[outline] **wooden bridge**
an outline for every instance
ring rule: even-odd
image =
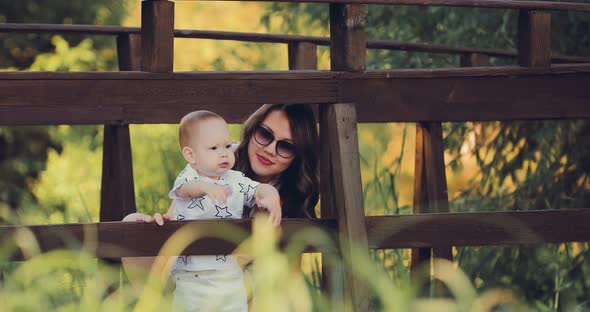
[[[84,224],[0,226],[0,239],[4,240],[21,227],[32,229],[43,251],[69,247],[62,235],[70,235],[83,241],[85,233],[97,232],[96,256],[107,258],[156,255],[167,238],[187,221],[168,222],[165,226],[116,222],[136,210],[128,124],[175,123],[186,113],[198,109],[207,109],[217,112],[231,122],[241,122],[262,103],[315,104],[319,113],[321,145],[321,219],[287,219],[283,221],[284,239],[288,240],[296,230],[311,226],[339,233],[340,240],[352,240],[363,249],[413,248],[412,265],[432,257],[452,258],[451,246],[509,245],[590,241],[590,209],[467,213],[449,213],[443,155],[441,121],[460,121],[564,119],[590,119],[590,58],[552,55],[550,47],[551,10],[590,11],[590,4],[536,1],[482,0],[286,0],[282,2],[330,2],[330,38],[174,29],[174,3],[166,0],[144,0],[142,4],[142,28],[75,25],[0,24],[0,32],[55,33],[73,33],[116,36],[120,72],[0,72],[0,125],[104,124],[104,145],[100,222]],[[365,28],[367,4],[450,6],[519,9],[517,51],[366,40]],[[414,215],[366,217],[363,209],[357,131],[357,122],[416,122],[416,146]],[[173,41],[175,37],[279,43],[288,45],[289,71],[245,72],[173,72]],[[374,70],[365,70],[365,49],[384,49],[453,54],[461,58],[462,68]],[[236,245],[210,238],[193,243],[186,252],[195,254],[229,253]],[[353,302],[355,311],[367,310],[367,293],[349,273],[344,288]],[[330,45],[331,71],[317,71],[317,45]],[[232,222],[249,231],[250,220],[229,221],[193,221],[205,230],[214,228],[220,222]],[[489,56],[517,58],[519,66],[489,66]],[[343,244],[341,251],[345,256],[350,250]],[[13,259],[23,259],[18,253]]]

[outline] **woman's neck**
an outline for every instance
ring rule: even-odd
[[[254,180],[258,182],[268,184],[275,185],[276,179],[277,181],[276,177],[270,176],[260,177],[262,176],[255,176],[255,178]]]

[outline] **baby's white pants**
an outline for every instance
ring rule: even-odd
[[[171,276],[176,285],[174,296],[174,311],[211,311],[234,312],[247,312],[248,310],[246,293],[242,268],[236,265],[224,270],[189,271],[183,270],[174,270]]]

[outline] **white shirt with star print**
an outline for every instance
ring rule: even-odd
[[[188,164],[175,180],[174,186],[169,193],[169,197],[175,200],[175,211],[172,217],[175,220],[231,219],[242,219],[243,206],[252,207],[255,205],[254,193],[260,183],[252,180],[244,176],[240,171],[228,170],[217,180],[201,176]],[[228,186],[233,190],[225,204],[213,203],[207,195],[195,198],[181,198],[177,196],[176,191],[185,183],[194,179],[222,186]],[[233,257],[226,255],[200,256],[188,256],[184,255],[178,257],[175,264],[174,269],[191,271],[214,270],[220,270],[236,264]]]

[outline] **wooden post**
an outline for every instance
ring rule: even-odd
[[[461,67],[470,67],[489,66],[490,64],[489,60],[489,56],[487,55],[476,53],[467,53],[469,54],[462,55],[460,59],[460,63]]]
[[[317,69],[317,45],[309,42],[289,42],[288,45],[288,54],[289,70],[313,70]]]
[[[130,139],[129,128],[128,124],[110,125],[105,124],[103,132],[103,162],[102,167],[100,221],[120,221],[125,215],[136,212],[131,146]],[[120,71],[139,71],[141,62],[141,46],[140,35],[136,34],[120,34],[117,38],[117,47],[119,67]]]
[[[443,213],[449,211],[446,179],[444,159],[444,150],[442,132],[442,126],[440,122],[432,122],[426,123],[420,122],[416,124],[416,146],[415,165],[414,200],[414,213]],[[431,254],[430,248],[414,248],[412,252],[411,268],[414,269],[419,265],[430,260]],[[452,253],[451,246],[435,246],[433,249],[434,257],[452,260]]]
[[[173,71],[173,51],[174,29],[174,2],[167,0],[142,0],[141,24],[142,58],[142,71],[163,73]]]
[[[363,205],[358,142],[356,109],[354,103],[341,103],[320,106],[321,158],[321,193],[322,217],[329,216],[336,212],[340,234],[342,255],[348,259],[354,259],[353,252],[362,252],[368,254],[368,242]],[[367,10],[366,5],[354,5],[336,4],[330,3],[331,69],[335,71],[361,71],[365,70],[366,42],[366,36],[365,31]],[[352,268],[348,268],[345,273],[344,300],[351,302],[351,311],[367,311],[369,307],[369,299],[367,287],[350,272],[354,269],[354,262]],[[357,251],[353,251],[348,243],[354,244]]]
[[[442,131],[442,124],[439,122],[432,122],[426,123],[420,122],[416,124],[416,131],[414,197],[414,213],[440,213],[449,212],[448,203],[448,197],[444,159],[444,151]],[[415,271],[417,267],[425,263],[429,263],[432,256],[453,261],[452,246],[435,246],[432,248],[413,248],[411,258],[411,270]],[[489,56],[475,53],[471,53],[461,56],[460,62],[462,67],[466,67],[489,66]]]
[[[531,11],[525,10],[520,10],[518,20],[518,57],[519,65],[525,67],[550,67],[551,63],[551,50],[550,29],[551,25],[550,20],[550,13],[546,12]]]

